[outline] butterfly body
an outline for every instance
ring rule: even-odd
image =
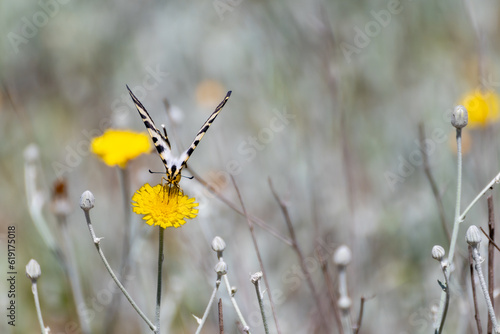
[[[151,137],[154,145],[166,169],[166,181],[169,186],[177,187],[181,179],[181,171],[186,165],[188,160],[203,137],[228,100],[231,94],[231,91],[228,92],[222,102],[221,101],[215,110],[199,130],[194,140],[188,149],[183,152],[178,158],[174,157],[171,152],[171,147],[165,128],[164,129],[164,134],[156,127],[151,117],[145,108],[132,92],[128,86],[127,87],[130,95],[145,125],[147,130]]]

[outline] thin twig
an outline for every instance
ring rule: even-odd
[[[219,326],[219,334],[224,334],[224,330],[223,315],[222,299],[220,297],[219,300],[218,304]]]
[[[121,281],[127,276],[130,270],[129,266],[131,262],[132,244],[132,238],[135,234],[133,230],[134,228],[134,224],[132,224],[132,218],[130,206],[129,181],[129,174],[127,168],[117,167],[121,187],[124,215],[124,231],[122,251],[122,261],[120,267],[118,279]],[[114,326],[118,323],[116,320],[116,316],[120,305],[121,295],[118,290],[112,293],[112,299],[106,311],[103,328],[105,329],[104,333],[112,333],[114,330]]]
[[[358,334],[359,331],[361,327],[363,315],[364,310],[364,306],[366,299],[365,297],[361,297],[360,302],[360,308],[358,318],[354,332],[354,334]]]
[[[332,307],[335,320],[337,324],[337,329],[339,330],[339,334],[344,334],[340,316],[340,311],[338,307],[338,299],[336,293],[333,288],[334,284],[330,274],[327,267],[327,262],[318,250],[317,255],[323,275],[325,282],[330,298],[331,307]]]
[[[231,174],[231,179],[241,205],[243,213],[247,221],[252,239],[256,252],[261,271],[262,271],[264,280],[268,294],[269,299],[277,332],[281,333],[278,320],[275,309],[275,305],[273,299],[269,283],[267,277],[258,245],[255,235],[253,226],[253,222],[248,215],[238,187],[235,181],[233,176]]]
[[[244,212],[238,208],[235,204],[222,195],[216,188],[211,185],[207,181],[202,178],[192,169],[188,166],[187,168],[194,178],[208,190],[216,195],[217,198],[227,205],[233,210],[243,216],[245,216]],[[272,235],[286,244],[291,246],[291,241],[271,226],[266,223],[260,219],[252,215],[248,215],[249,220],[254,223],[263,229],[267,231]]]
[[[201,320],[198,321],[198,327],[195,333],[195,334],[199,334],[201,331],[205,323],[214,300],[220,285],[221,281],[221,277],[218,273],[217,277],[213,291],[206,308]]]
[[[227,273],[226,275],[223,275],[223,277],[227,291],[236,313],[240,322],[242,326],[242,331],[247,334],[250,334],[250,330],[246,320],[245,320],[241,311],[234,296],[234,292],[229,281]]]
[[[481,227],[480,228],[480,229],[483,233],[488,239],[491,244],[500,252],[500,247],[491,239],[486,231]]]
[[[482,328],[479,314],[478,310],[475,284],[474,269],[474,264],[472,256],[472,248],[473,247],[469,246],[469,261],[470,271],[471,281],[472,293],[474,309],[475,312],[474,317],[476,321],[476,323],[478,334],[482,334]]]
[[[425,174],[428,180],[432,190],[433,195],[435,199],[437,206],[441,224],[444,231],[449,245],[450,241],[450,233],[447,222],[446,223],[445,212],[443,202],[435,180],[432,174],[430,167],[428,153],[424,146],[425,136],[425,131],[423,123],[419,123],[419,140],[422,150],[421,148],[423,159],[423,166]]]
[[[287,204],[283,201],[281,199],[274,188],[272,182],[272,180],[268,177],[268,182],[272,193],[280,207],[287,225],[292,243],[291,245],[297,256],[299,261],[299,265],[314,298],[319,313],[320,313],[323,324],[326,330],[328,327],[328,323],[318,295],[315,288],[309,271],[304,264],[306,263],[302,252],[298,244],[295,233],[294,228],[289,215]]]
[[[155,325],[151,322],[138,306],[132,298],[128,292],[118,279],[108,262],[100,246],[100,240],[103,238],[98,238],[95,233],[91,221],[89,211],[84,209],[85,216],[91,237],[98,252],[104,264],[110,275],[120,289],[123,293],[131,305],[141,317],[148,325],[151,330],[155,332],[156,328]]]
[[[491,301],[493,307],[494,309],[494,298],[493,294],[494,290],[494,247],[493,243],[495,235],[495,224],[494,207],[492,195],[487,197],[488,209],[488,214],[489,240],[491,240],[488,245],[488,291]],[[488,334],[492,334],[493,326],[490,318],[488,318],[487,331]]]

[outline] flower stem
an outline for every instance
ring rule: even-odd
[[[231,286],[228,279],[227,274],[222,277],[224,277],[224,281],[229,295],[234,308],[241,323],[243,327],[243,331],[246,333],[250,334],[249,326],[247,324],[239,308],[233,293],[231,291]]]
[[[460,213],[461,192],[462,180],[462,148],[461,133],[461,129],[456,129],[457,151],[457,189],[456,196],[455,213],[454,224],[448,259],[449,264],[453,266],[453,260],[458,234],[459,226],[462,221]],[[449,276],[449,270],[448,273]]]
[[[43,334],[47,334],[47,330],[45,328],[41,312],[41,310],[38,295],[37,287],[37,283],[33,281],[32,286],[32,292],[34,296],[35,305],[38,319],[40,327],[41,327],[41,333]]]
[[[152,322],[151,322],[134,301],[125,288],[121,283],[111,268],[100,246],[100,242],[101,238],[96,237],[91,221],[90,217],[89,210],[84,210],[85,215],[88,227],[92,238],[96,248],[105,266],[112,278],[125,296],[129,302],[136,311],[141,317],[148,325],[151,330],[155,331],[157,329]]]
[[[158,267],[157,296],[156,301],[155,324],[156,329],[154,333],[160,334],[160,326],[161,302],[162,280],[162,268],[164,253],[163,254],[164,233],[164,229],[159,225],[159,238],[158,261]]]
[[[67,272],[71,287],[75,303],[76,309],[80,324],[82,333],[87,334],[91,333],[90,327],[86,317],[82,313],[82,306],[85,306],[85,300],[84,300],[80,281],[79,276],[77,272],[76,265],[76,259],[74,253],[73,244],[69,235],[67,223],[65,215],[58,215],[57,217],[62,233],[65,244],[66,253],[67,258],[66,260]]]
[[[445,280],[449,281],[450,274],[453,267],[453,260],[460,224],[463,220],[460,214],[461,191],[462,183],[462,151],[461,128],[456,128],[457,154],[457,188],[456,195],[455,214],[454,223],[450,245],[448,260],[450,269],[444,270]],[[435,327],[438,334],[441,333],[445,321],[449,300],[449,290],[448,288],[441,292],[440,310],[438,320]]]
[[[264,304],[262,299],[262,295],[260,285],[260,278],[262,275],[262,273],[257,273],[261,275],[256,277],[258,278],[252,280],[255,286],[258,301],[264,326],[265,332],[267,334],[269,334],[269,332],[266,315],[265,314]]]
[[[221,279],[220,281],[220,276],[218,276],[216,282],[216,283],[209,301],[202,318],[196,331],[195,334],[199,334],[205,323],[214,300],[215,300],[216,294],[220,285]]]
[[[500,333],[500,328],[497,321],[491,300],[489,297],[488,290],[484,276],[482,271],[481,264],[482,260],[479,254],[477,247],[472,247],[472,254],[475,264],[474,266],[476,270],[482,291],[484,295],[486,303],[493,327],[496,333]]]

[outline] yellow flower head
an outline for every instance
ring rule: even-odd
[[[184,194],[180,188],[172,188],[159,184],[153,187],[148,184],[146,184],[133,195],[132,199],[133,211],[138,214],[144,214],[143,219],[150,225],[159,225],[164,228],[172,226],[176,228],[186,223],[185,218],[191,219],[197,217],[198,209],[194,209],[199,205],[195,202],[195,198],[190,198]]]
[[[137,133],[132,131],[107,129],[102,136],[94,138],[91,143],[91,151],[102,159],[107,165],[112,166],[117,165],[124,169],[128,161],[134,159],[144,153],[149,153],[151,150],[151,143],[148,135],[143,133]]]
[[[483,127],[498,120],[500,116],[500,97],[493,91],[481,92],[482,91],[478,90],[468,93],[468,94],[462,98],[460,104],[466,108],[468,112],[468,126],[474,128],[479,126]]]

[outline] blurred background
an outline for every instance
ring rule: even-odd
[[[324,257],[333,292],[337,289],[337,272],[332,257],[335,249],[344,243],[353,251],[348,273],[352,318],[357,320],[361,297],[366,297],[361,333],[428,333],[432,331],[432,308],[440,299],[441,266],[429,256],[433,244],[449,247],[432,190],[423,170],[422,147],[427,149],[429,164],[442,198],[446,222],[451,231],[456,190],[456,146],[448,115],[460,101],[484,102],[490,115],[464,129],[463,204],[464,208],[499,171],[498,116],[500,4],[494,0],[475,3],[450,1],[275,1],[227,0],[176,2],[151,2],[44,0],[0,1],[0,32],[0,123],[2,138],[0,149],[0,233],[2,277],[7,277],[7,227],[16,226],[16,327],[9,326],[2,312],[1,333],[31,333],[39,331],[29,280],[24,277],[24,267],[32,257],[41,264],[42,274],[38,284],[44,322],[55,333],[79,333],[77,310],[66,271],[35,226],[28,203],[33,204],[26,189],[34,187],[43,193],[43,215],[54,241],[66,255],[64,239],[69,237],[83,291],[84,305],[93,333],[148,333],[148,328],[123,297],[109,328],[110,291],[115,287],[92,243],[79,202],[82,191],[91,190],[97,199],[92,214],[94,228],[112,268],[119,269],[122,260],[126,217],[118,169],[107,166],[89,150],[90,141],[109,127],[146,132],[124,85],[128,84],[158,124],[165,123],[176,155],[189,145],[200,127],[229,89],[233,95],[190,159],[189,167],[213,186],[237,208],[241,207],[230,176],[234,177],[248,213],[264,221],[286,239],[291,238],[282,213],[270,189],[269,179],[286,206],[318,297],[314,298],[292,246],[256,225],[255,234],[271,289],[282,333],[322,333],[319,308],[323,309],[333,334],[338,332],[320,259]],[[163,333],[193,333],[198,325],[191,314],[201,317],[214,286],[216,257],[209,244],[217,234],[228,243],[224,255],[231,284],[238,289],[235,297],[254,334],[264,332],[250,274],[261,270],[246,219],[194,180],[182,179],[183,191],[200,203],[198,217],[177,229],[166,229],[162,326]],[[133,214],[136,234],[126,286],[148,316],[153,319],[155,303],[157,244],[156,228],[145,225],[140,216]],[[466,282],[468,273],[459,264],[446,328],[450,333],[469,332],[474,320]],[[164,169],[155,152],[132,160],[127,167],[130,195],[145,183],[158,184],[162,175],[148,173]],[[64,235],[49,205],[56,180],[65,180],[71,212],[67,218],[68,236]],[[467,250],[463,235],[469,224],[487,225],[486,198],[471,211],[460,231],[457,248],[465,255]],[[226,332],[237,333],[236,314],[221,285]],[[35,182],[25,174],[33,153],[24,149],[35,143],[38,153]],[[217,332],[217,311],[214,306],[202,333]],[[0,279],[2,310],[9,304],[6,279]],[[272,333],[276,331],[269,308],[267,312]],[[419,123],[424,131],[425,146],[419,137]],[[493,191],[495,205],[499,206],[497,191]],[[171,106],[168,117],[163,99]]]

